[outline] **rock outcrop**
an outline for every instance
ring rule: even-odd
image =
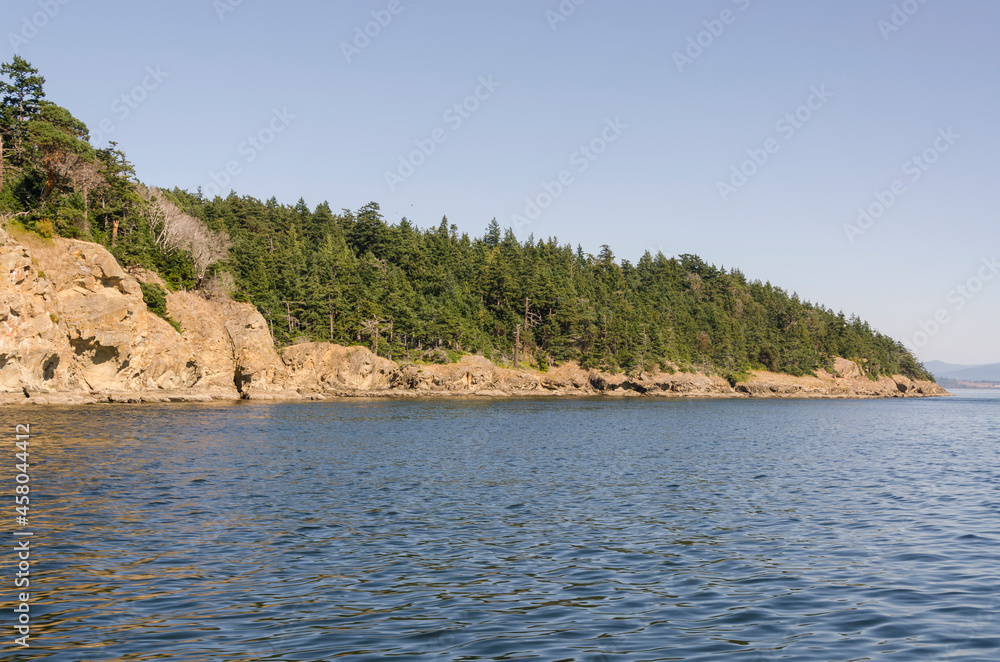
[[[96,244],[60,238],[45,240],[31,236],[17,238],[0,228],[0,401],[54,402],[227,399],[297,395],[284,389],[289,375],[275,349],[264,319],[253,306],[228,300],[210,302],[193,293],[179,293],[168,296],[168,313],[181,323],[184,333],[178,333],[168,322],[147,310],[138,281],[123,270],[107,250]]]
[[[874,398],[944,396],[950,395],[946,390],[933,382],[912,380],[902,375],[882,376],[876,380],[864,377],[857,364],[837,357],[832,374],[820,369],[815,376],[794,377],[789,375],[766,372],[756,372],[751,380],[735,384],[735,390],[739,393],[752,397],[839,398]]]
[[[280,354],[291,374],[291,380],[301,393],[310,397],[376,396],[438,396],[461,395],[484,396],[602,395],[607,396],[716,397],[879,398],[949,395],[946,391],[932,382],[914,381],[902,376],[886,377],[873,381],[864,376],[854,363],[840,358],[836,364],[844,378],[819,370],[816,376],[799,377],[759,371],[748,381],[733,385],[719,376],[682,372],[646,372],[632,376],[581,369],[576,363],[568,362],[547,373],[498,367],[482,356],[465,356],[456,363],[443,365],[405,363],[401,365],[375,355],[363,347],[344,347],[322,343],[308,343],[282,349]]]
[[[279,355],[290,371],[292,384],[304,392],[334,394],[340,393],[384,391],[393,386],[393,378],[398,372],[398,366],[394,362],[378,357],[363,347],[344,347],[327,343],[305,343],[283,348]]]
[[[82,382],[71,358],[73,354],[66,331],[60,327],[53,311],[57,303],[55,287],[41,273],[26,248],[0,229],[0,393],[13,392],[26,394],[30,392],[70,391]]]
[[[63,403],[312,398],[356,396],[436,396],[581,395],[687,397],[915,397],[949,395],[938,385],[899,376],[868,380],[854,362],[837,358],[830,372],[804,377],[762,372],[733,386],[719,376],[681,372],[645,372],[632,376],[585,370],[570,362],[546,372],[501,368],[481,356],[466,356],[453,364],[398,363],[377,356],[364,347],[345,347],[324,343],[299,344],[276,351],[266,321],[252,305],[223,298],[209,299],[189,291],[167,295],[167,315],[181,326],[182,333],[146,308],[138,279],[155,283],[159,278],[148,272],[126,273],[107,250],[96,244],[59,238],[47,241],[31,235],[15,236],[0,227],[0,403]]]

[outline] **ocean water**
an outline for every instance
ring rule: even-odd
[[[14,530],[31,530],[31,648],[14,647],[14,613],[5,607],[0,622],[3,660],[568,660],[901,661],[1000,660],[1000,393],[965,391],[952,398],[874,401],[577,399],[349,400],[333,402],[7,408],[1,410],[9,455],[3,494],[13,494],[14,424],[31,424],[31,508],[28,528],[16,527],[10,498],[3,569],[6,605],[14,599]]]

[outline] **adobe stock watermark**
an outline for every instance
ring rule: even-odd
[[[449,133],[443,126],[431,130],[428,136],[414,140],[416,148],[406,155],[399,155],[396,171],[386,170],[383,175],[391,193],[393,192],[416,172],[438,148],[448,140]],[[454,104],[444,111],[441,118],[453,134],[461,127],[502,84],[491,75],[480,76],[477,85],[472,93],[459,102]]]
[[[151,92],[157,89],[160,85],[170,74],[161,70],[161,66],[145,67],[146,74],[139,83],[126,93],[115,99],[110,106],[110,110],[119,121],[124,121],[146,100]],[[97,123],[97,130],[91,134],[91,144],[98,144],[102,142],[116,130],[117,126],[112,118],[106,116]]]
[[[23,16],[19,32],[8,31],[8,39],[13,51],[18,54],[20,46],[26,45],[32,39],[58,14],[62,7],[68,4],[72,0],[38,0],[37,4],[41,11],[33,13],[30,17]]]
[[[569,162],[573,168],[562,169],[553,180],[543,182],[541,186],[543,190],[534,196],[525,198],[525,207],[522,214],[517,213],[511,214],[511,221],[518,231],[540,218],[543,212],[552,206],[576,180],[576,175],[583,173],[606,152],[609,146],[617,141],[629,126],[621,121],[620,116],[613,119],[606,118],[604,126],[598,135],[587,143],[581,145],[570,155]]]
[[[874,191],[874,201],[858,208],[858,217],[854,224],[847,223],[843,227],[846,238],[853,245],[858,237],[864,235],[908,191],[904,178],[896,178],[886,189]],[[919,153],[914,155],[902,164],[902,174],[912,183],[917,182],[940,158],[942,154],[950,150],[962,135],[954,133],[950,126],[938,129],[937,136],[930,145]]]
[[[926,4],[929,0],[904,0],[902,3],[893,5],[888,20],[884,19],[880,19],[877,23],[878,28],[883,37],[884,41],[888,41],[891,35],[899,30],[908,23],[911,18],[918,13],[922,6]]]
[[[994,589],[989,603],[963,624],[955,627],[953,638],[961,638],[963,641],[953,641],[944,653],[935,658],[935,662],[939,660],[952,660],[957,653],[963,650],[973,650],[972,644],[978,639],[987,639],[985,643],[994,638],[997,626],[994,622],[997,614],[1000,610],[1000,590]],[[979,648],[985,649],[985,645]]]
[[[352,58],[358,55],[371,44],[373,39],[381,35],[382,31],[390,25],[394,17],[400,14],[405,8],[401,0],[389,0],[385,8],[380,10],[374,10],[370,13],[373,19],[362,26],[355,27],[353,40],[349,43],[341,41],[340,48],[348,64],[352,61]]]
[[[21,590],[16,596],[14,611],[16,621],[15,632],[22,636],[13,638],[13,643],[24,648],[30,648],[32,613],[31,581],[32,573],[31,543],[33,531],[29,530],[31,465],[29,448],[31,436],[30,423],[16,425],[14,429],[14,443],[13,474],[16,484],[14,491],[15,516],[16,527],[13,531],[14,543],[10,559],[14,577],[13,586]]]
[[[732,165],[729,181],[717,180],[716,187],[724,203],[729,197],[743,188],[754,175],[769,161],[772,156],[780,151],[781,145],[777,138],[771,137],[766,139],[760,147],[748,148],[746,152],[749,158],[738,165]],[[774,126],[774,131],[780,134],[786,142],[792,139],[819,110],[834,96],[823,84],[817,88],[814,84],[810,89],[811,93],[803,104],[777,121]]]
[[[220,21],[225,20],[225,15],[234,11],[242,4],[243,0],[213,0],[213,7]]]
[[[254,134],[250,135],[237,146],[237,153],[244,157],[242,165],[236,158],[228,161],[223,169],[217,172],[210,172],[209,176],[213,181],[201,187],[204,196],[210,199],[222,194],[233,178],[242,172],[243,164],[251,163],[274,141],[278,134],[284,132],[296,116],[290,113],[287,106],[280,109],[273,109],[271,117],[264,127]]]
[[[940,333],[943,328],[951,322],[952,313],[960,311],[982,291],[987,283],[991,282],[1000,272],[1000,262],[995,255],[988,258],[984,256],[981,260],[981,264],[973,275],[950,290],[944,299],[949,306],[938,308],[931,317],[920,321],[917,325],[919,329],[910,337],[911,345],[916,348],[922,348]]]
[[[555,11],[551,9],[545,11],[545,16],[549,24],[552,31],[556,31],[560,23],[567,21],[576,11],[578,7],[584,4],[587,0],[561,0]]]
[[[727,27],[735,22],[738,14],[731,9],[725,9],[715,18],[703,21],[705,29],[687,38],[687,45],[683,52],[675,51],[672,57],[679,72],[683,73],[686,66],[691,65],[722,36]],[[751,0],[732,0],[733,4],[742,12],[746,11],[751,5]]]
[[[800,618],[786,622],[783,633],[777,636],[775,640],[766,648],[758,650],[749,662],[770,662],[784,658],[787,659],[787,651],[783,650],[788,646],[789,642],[795,641],[797,635],[800,635],[803,628],[811,624]]]

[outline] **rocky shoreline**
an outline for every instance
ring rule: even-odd
[[[503,369],[481,356],[470,355],[453,364],[398,363],[376,356],[364,347],[346,347],[325,343],[304,343],[276,350],[266,321],[252,305],[221,298],[210,300],[189,291],[167,295],[167,315],[180,324],[183,334],[146,308],[138,279],[156,280],[155,274],[126,273],[107,250],[97,244],[60,238],[49,240],[27,235],[16,237],[0,227],[0,404],[72,405],[105,402],[202,402],[246,400],[320,400],[345,397],[458,397],[565,396],[741,398],[868,398],[944,396],[950,394],[934,383],[893,376],[871,381],[850,361],[836,358],[832,372],[818,371],[816,376],[800,377],[762,372],[734,385],[717,376],[677,371],[616,375],[583,369],[571,362],[546,371]]]

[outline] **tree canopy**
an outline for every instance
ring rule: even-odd
[[[19,146],[2,154],[8,175],[0,184],[0,212],[15,214],[27,229],[98,241],[109,247],[121,263],[156,269],[173,288],[210,288],[223,280],[234,297],[254,304],[268,321],[279,345],[307,339],[349,344],[364,343],[380,355],[396,359],[417,357],[429,349],[481,353],[500,363],[532,363],[540,367],[571,360],[609,371],[697,368],[736,378],[755,368],[802,375],[827,366],[838,356],[855,360],[867,375],[898,374],[927,379],[930,375],[901,344],[871,328],[866,322],[800,299],[777,286],[747,279],[738,269],[721,269],[693,255],[644,254],[636,264],[616,258],[610,245],[601,245],[596,256],[552,238],[519,240],[492,219],[481,237],[471,237],[443,218],[437,226],[421,230],[405,217],[391,224],[374,201],[355,211],[334,212],[326,201],[312,208],[301,199],[293,206],[234,194],[210,199],[179,189],[159,193],[226,241],[208,257],[192,255],[192,242],[164,242],[164,223],[135,177],[134,169],[116,143],[98,150],[89,145],[87,127],[63,108],[44,99],[43,78],[25,61],[17,57],[3,69],[0,133],[4,144]]]

